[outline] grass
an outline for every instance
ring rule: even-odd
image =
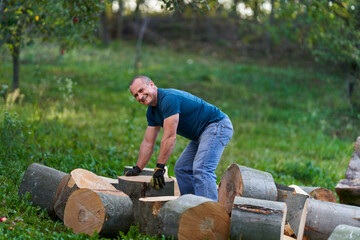
[[[11,60],[3,50],[0,55],[0,92],[2,96],[0,103],[0,178],[1,182],[0,191],[1,201],[0,216],[7,216],[9,224],[0,223],[0,235],[7,238],[20,237],[24,239],[89,239],[84,235],[71,233],[61,222],[50,219],[47,213],[19,198],[17,194],[22,176],[30,164],[36,162],[66,172],[79,168],[87,169],[99,175],[115,178],[123,173],[123,166],[135,164],[139,148],[146,126],[146,107],[137,103],[128,90],[128,84],[133,76],[134,44],[126,42],[117,42],[106,48],[99,46],[85,46],[68,52],[64,55],[59,55],[59,47],[55,45],[34,44],[23,49],[21,72],[21,88],[22,100],[14,104],[6,98],[10,91],[5,89],[5,85],[11,86]],[[219,180],[226,167],[232,163],[236,163],[271,173],[278,183],[325,187],[333,190],[338,181],[343,178],[353,149],[353,142],[359,134],[359,117],[350,115],[350,108],[346,98],[343,77],[313,69],[287,66],[281,67],[255,65],[249,62],[236,63],[186,51],[179,53],[166,48],[144,45],[143,49],[141,74],[149,75],[159,87],[184,89],[219,107],[230,116],[236,132],[225,150],[216,172]],[[185,138],[179,137],[173,153],[168,162],[170,175],[174,175],[173,166],[188,142]],[[120,235],[125,239],[152,239],[148,236],[142,236],[135,226],[127,235]],[[148,167],[154,167],[159,153],[160,136],[153,156]],[[96,233],[91,239],[101,238]]]

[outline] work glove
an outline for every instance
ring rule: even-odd
[[[130,171],[125,172],[125,176],[138,176],[142,171],[138,166],[134,166],[133,169],[129,170]]]
[[[157,164],[150,182],[152,187],[156,188],[157,189],[163,188],[165,184],[164,176],[165,170],[165,164]]]

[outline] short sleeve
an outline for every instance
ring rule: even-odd
[[[160,107],[163,114],[163,118],[165,119],[169,117],[178,113],[180,114],[181,112],[180,105],[180,101],[176,96],[172,95],[168,95],[163,98],[161,103],[161,107]]]
[[[157,126],[159,125],[155,123],[154,117],[151,111],[151,110],[150,106],[147,110],[146,116],[147,118],[148,126]]]

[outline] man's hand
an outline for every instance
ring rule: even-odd
[[[134,166],[132,170],[127,171],[125,174],[125,176],[138,176],[142,171],[138,166]]]
[[[165,164],[157,164],[152,177],[151,180],[151,186],[157,189],[162,188],[164,187],[165,183],[164,177],[165,169],[164,170]]]

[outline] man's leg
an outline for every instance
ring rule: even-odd
[[[195,141],[191,141],[185,149],[177,161],[174,168],[176,177],[179,187],[181,194],[181,195],[188,194],[195,194],[193,183],[193,162],[198,149],[198,145]]]
[[[218,163],[220,159],[224,149],[230,140],[233,134],[233,128],[230,120],[227,116],[224,119],[216,123],[210,124],[205,130],[202,134],[199,139],[199,145],[197,153],[195,157],[193,166],[194,182],[195,194],[199,196],[203,196],[211,199],[217,202],[218,198],[216,180],[217,180],[215,172]]]

